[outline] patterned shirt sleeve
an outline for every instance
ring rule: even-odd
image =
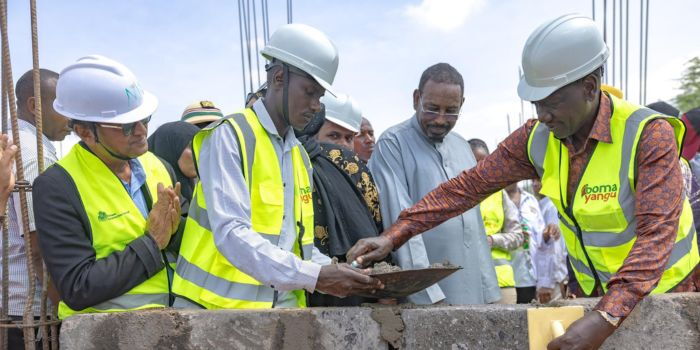
[[[674,245],[682,204],[683,178],[682,178],[674,132],[670,124],[663,120],[655,120],[647,124],[642,133],[638,146],[637,160],[638,166],[636,190],[636,203],[635,214],[637,221],[637,239],[622,266],[608,283],[608,291],[595,308],[616,317],[626,317],[634,308],[638,302],[653,290],[662,275]]]
[[[494,152],[471,169],[461,173],[456,177],[447,181],[425,196],[411,208],[404,210],[400,215],[396,223],[383,234],[393,241],[395,249],[399,247],[409,239],[414,236],[430,229],[453,217],[458,215],[475,206],[488,196],[512,183],[522,180],[536,178],[537,174],[535,169],[530,162],[527,153],[527,143],[529,134],[536,122],[533,118],[506,138],[497,148]]]

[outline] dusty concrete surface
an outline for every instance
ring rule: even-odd
[[[601,350],[641,349],[700,349],[700,293],[671,293],[646,298],[635,309],[616,332],[606,340]],[[598,302],[599,298],[588,298],[569,301],[560,302],[556,305],[582,305],[587,311],[592,309]]]
[[[242,310],[196,311],[168,310],[107,314],[95,314],[75,316],[63,322],[60,341],[62,349],[260,349],[387,349],[386,342],[381,340],[379,326],[370,316],[370,308],[317,308],[301,310],[270,310],[264,311]]]
[[[405,327],[402,346],[407,349],[527,349],[528,345],[527,324],[527,306],[517,305],[484,305],[479,306],[456,306],[436,308],[410,309],[401,310]]]
[[[301,310],[238,311],[234,310],[206,311],[163,310],[128,313],[80,315],[64,320],[60,337],[62,349],[385,349],[390,348],[385,339],[389,338],[396,347],[406,349],[528,349],[526,306],[483,305],[479,306],[451,306],[376,308],[316,308]],[[604,345],[603,349],[700,349],[700,293],[656,295],[648,298],[639,305],[622,326]],[[581,305],[590,310],[598,299],[580,299],[575,301],[559,302],[553,306]]]

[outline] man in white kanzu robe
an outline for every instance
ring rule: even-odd
[[[369,165],[380,193],[380,204],[385,227],[390,227],[396,220],[402,210],[407,209],[440,184],[475,166],[476,161],[466,140],[454,132],[450,132],[457,120],[463,101],[464,84],[461,75],[452,67],[444,63],[439,63],[427,69],[423,74],[418,88],[414,92],[414,106],[416,113],[409,119],[386,130],[378,140]],[[412,238],[394,253],[394,260],[404,269],[426,267],[434,263],[448,261],[463,268],[429,288],[408,297],[408,301],[418,304],[431,304],[443,301],[449,304],[477,304],[494,302],[500,300],[500,293],[479,209],[476,207],[422,234]]]

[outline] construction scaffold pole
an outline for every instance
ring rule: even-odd
[[[614,86],[622,91],[627,99],[631,99],[630,82],[630,1],[626,0],[612,0],[611,19],[608,15],[608,0],[602,0],[602,17],[597,15],[597,11],[601,11],[597,6],[597,0],[591,0],[592,17],[595,21],[597,18],[602,27],[603,38],[610,50],[611,54],[608,60],[603,78],[603,82]],[[648,99],[647,93],[648,89],[648,58],[650,6],[650,0],[639,0],[639,46],[638,103],[644,105]],[[608,21],[611,21],[612,31],[608,30]],[[610,31],[612,36],[607,36]]]
[[[644,29],[643,31],[644,25],[644,0],[640,0],[640,41],[639,64],[639,83],[640,81],[639,88],[639,103],[642,104],[643,102],[643,74],[644,54],[643,56],[644,50]]]
[[[612,79],[612,85],[616,87],[616,61],[617,57],[616,32],[616,22],[617,15],[616,17],[617,7],[617,0],[612,0],[612,46],[612,55],[611,59],[612,63],[612,73],[611,71]]]
[[[646,0],[646,11],[645,26],[644,59],[644,71],[643,88],[644,86],[643,100],[641,104],[646,104],[647,98],[647,82],[648,74],[647,76],[648,68],[648,55],[649,21],[649,11],[650,1]]]
[[[35,349],[35,332],[38,327],[43,350],[58,349],[58,332],[55,308],[50,312],[51,319],[47,319],[48,309],[48,296],[49,280],[46,268],[41,260],[41,275],[37,275],[34,257],[36,248],[32,244],[32,234],[30,230],[27,196],[32,187],[26,179],[24,171],[21,141],[19,133],[18,114],[16,104],[9,41],[7,14],[7,0],[0,0],[0,23],[2,47],[2,105],[3,133],[7,132],[7,118],[9,113],[13,143],[17,146],[18,150],[15,156],[15,167],[16,181],[14,192],[18,192],[21,216],[21,227],[26,258],[28,283],[22,322],[16,323],[8,317],[9,266],[6,258],[9,254],[9,233],[7,222],[3,223],[2,244],[2,310],[0,314],[0,324],[2,339],[1,346],[5,349],[9,346],[7,332],[8,328],[20,328],[23,332],[25,349]],[[37,11],[36,0],[30,0],[31,37],[32,47],[32,69],[36,132],[38,172],[42,172],[45,167],[44,161],[41,86],[41,74],[39,60]],[[36,293],[36,280],[38,276],[42,280],[39,322],[35,321],[34,306],[34,297]],[[6,212],[8,208],[1,208]]]
[[[263,86],[263,70],[261,70],[261,56],[260,58],[261,43],[267,44],[270,36],[270,30],[269,9],[268,0],[238,0],[238,14],[241,68],[241,72],[243,91],[243,97],[245,101],[250,93],[255,93],[259,87]],[[286,17],[287,23],[291,23],[293,19],[292,4],[292,0],[287,0],[286,5]],[[264,69],[264,61],[262,65]]]
[[[2,71],[8,94],[8,101],[11,121],[12,137],[14,143],[18,148],[15,158],[16,164],[16,184],[25,184],[25,179],[23,165],[16,106],[14,103],[15,98],[10,57],[9,39],[7,21],[7,0],[0,0],[0,22],[1,27],[3,64]],[[24,234],[25,253],[27,257],[27,270],[29,278],[22,325],[24,336],[25,349],[35,349],[34,345],[35,339],[33,325],[33,307],[35,288],[35,274],[29,233],[27,198],[26,187],[22,186],[19,189],[19,193],[22,221],[22,227]],[[12,327],[16,326],[10,320],[9,324],[2,324],[3,327]],[[7,279],[10,276],[3,276],[3,280]]]
[[[625,72],[625,78],[624,91],[627,95],[629,91],[629,84],[628,86],[629,78],[629,0],[625,0],[626,5],[625,16],[626,17],[625,24],[625,68],[624,66]]]
[[[603,0],[603,38],[606,45],[608,41],[607,38],[607,0]],[[608,69],[604,69],[604,82],[608,83]]]

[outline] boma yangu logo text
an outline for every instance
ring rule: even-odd
[[[585,184],[581,190],[581,196],[584,197],[585,203],[589,203],[589,201],[601,201],[606,202],[612,198],[617,198],[617,194],[618,188],[617,184],[607,185],[598,185],[592,186]]]
[[[312,191],[311,187],[308,186],[304,188],[300,188],[300,192],[299,196],[301,201],[306,204],[308,204],[312,199]]]

